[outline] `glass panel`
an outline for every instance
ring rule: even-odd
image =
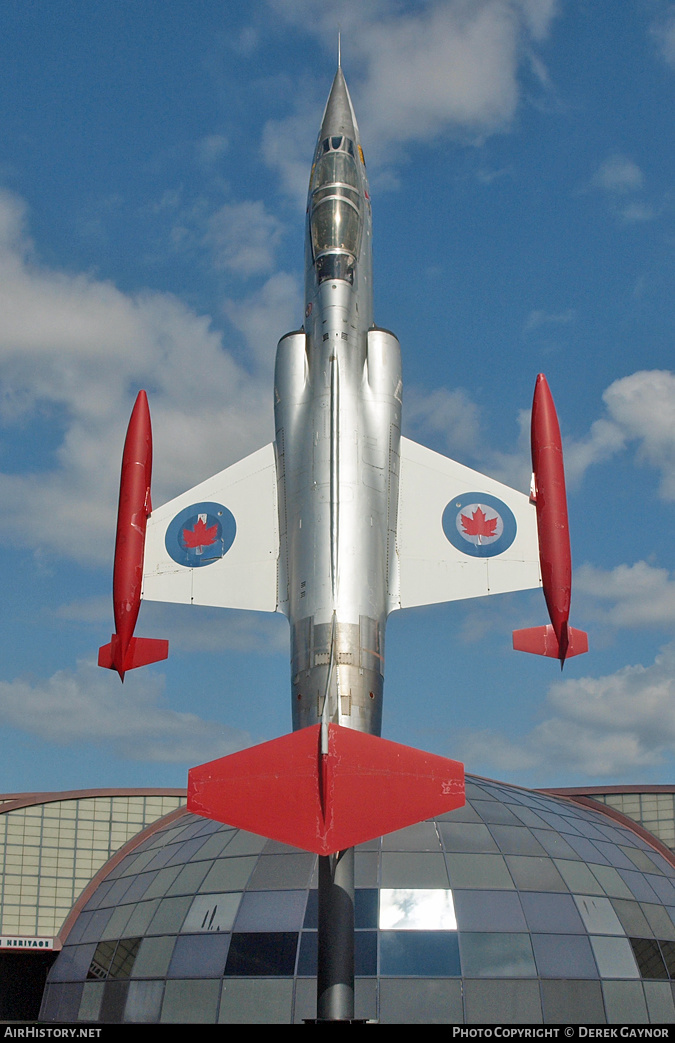
[[[148,977],[163,977],[166,973],[174,947],[175,940],[173,936],[146,938],[142,940],[133,968],[133,978]]]
[[[254,980],[231,980],[223,982],[219,1019],[219,1023],[232,1024],[289,1024],[291,1020],[291,1012],[293,985],[292,981],[278,980]]]
[[[620,870],[619,871],[622,878],[627,885],[634,896],[641,902],[653,903],[658,901],[657,896],[644,876],[640,872],[634,871]]]
[[[603,897],[573,895],[585,925],[589,933],[616,935],[623,935],[625,932],[609,900]]]
[[[622,899],[629,899],[632,897],[631,893],[615,868],[610,866],[594,865],[590,867],[592,872],[601,884],[605,893],[611,897]]]
[[[201,861],[192,863],[184,866],[180,871],[172,884],[167,891],[167,895],[188,894],[192,896],[199,888],[207,874],[213,863],[209,861]]]
[[[578,858],[578,854],[567,842],[564,838],[554,831],[545,829],[532,829],[533,834],[548,854],[557,857],[569,859],[574,859]]]
[[[61,953],[50,975],[50,981],[76,981],[88,977],[88,972],[98,946],[91,943],[86,945],[68,946]]]
[[[315,977],[317,973],[318,949],[318,935],[316,931],[303,931],[301,935],[299,951],[297,972],[298,976],[308,976]]]
[[[376,928],[378,917],[378,890],[374,888],[357,888],[355,891],[355,928]]]
[[[197,895],[193,900],[183,925],[183,933],[214,932],[231,931],[242,896],[240,892],[209,895]]]
[[[158,1021],[164,986],[163,981],[132,981],[129,986],[124,1017],[126,1023],[154,1023]]]
[[[565,1024],[570,1018],[570,1012],[574,1011],[574,1020],[579,1024],[604,1024],[605,1016],[600,983],[596,981],[542,981],[541,986],[544,1011],[544,1023],[549,1024]]]
[[[448,876],[443,855],[425,852],[420,854],[383,852],[381,858],[382,886],[391,888],[402,887],[448,888]]]
[[[183,935],[177,939],[169,967],[168,976],[172,978],[181,978],[196,977],[205,978],[222,977],[226,961],[231,935],[223,933],[214,935]]]
[[[450,889],[392,889],[382,888],[380,894],[379,928],[383,930],[455,930],[457,926],[452,896]]]
[[[145,898],[164,897],[180,872],[179,866],[173,866],[168,868],[164,868],[159,871],[145,893]]]
[[[476,888],[499,889],[514,889],[513,879],[509,873],[503,856],[490,854],[457,854],[446,854],[450,883],[453,889],[460,888],[472,889]]]
[[[234,835],[229,842],[225,850],[225,856],[228,858],[235,855],[238,856],[259,854],[264,848],[267,842],[266,839],[258,835],[247,832],[243,830],[238,830]]]
[[[493,824],[489,829],[503,854],[538,855],[545,855],[545,851],[527,827]]]
[[[308,888],[317,857],[308,853],[290,855],[262,856],[258,861],[249,883],[250,889],[275,889],[286,890],[292,888]]]
[[[144,873],[133,879],[124,897],[124,904],[138,902],[145,894],[148,888],[153,881],[156,875],[154,872]]]
[[[647,1012],[641,982],[611,981],[603,983],[603,990],[607,1015],[607,1022],[611,1024],[636,1024],[643,1025],[647,1023]]]
[[[197,980],[183,981],[171,980],[166,982],[160,1021],[172,1023],[214,1023],[216,1019],[220,987],[220,980]]]
[[[660,1024],[675,1022],[675,1008],[670,984],[662,982],[644,982],[643,987],[648,1009],[649,1019],[652,1024]]]
[[[414,976],[435,977],[439,976],[458,977],[460,973],[459,951],[456,932],[396,931],[388,931],[380,933],[380,974],[390,976],[410,975]]]
[[[517,825],[519,820],[502,804],[495,801],[477,800],[472,802],[474,808],[479,814],[482,820],[486,823],[508,824]]]
[[[675,979],[675,943],[665,941],[667,942],[661,942],[660,946],[669,974],[671,978]]]
[[[220,856],[235,836],[234,830],[228,832],[219,832],[211,835],[200,849],[195,856],[195,861],[216,858]]]
[[[672,905],[675,901],[675,887],[671,881],[665,877],[659,877],[652,874],[646,874],[645,878],[663,903],[667,905]]]
[[[418,1023],[429,1024],[459,1025],[463,1023],[461,982],[456,980],[411,980],[383,979],[379,985],[379,1023],[406,1025]]]
[[[559,933],[580,934],[584,933],[584,926],[574,901],[571,895],[529,892],[524,892],[520,897],[529,928],[532,932],[547,933]]]
[[[639,973],[628,938],[591,937],[591,942],[601,978],[639,978]]]
[[[108,972],[109,978],[126,978],[130,977],[141,942],[141,938],[130,938],[121,940],[118,942],[115,953]]]
[[[227,890],[235,891],[242,890],[246,885],[256,865],[257,859],[253,857],[226,857],[217,861],[208,873],[200,889],[201,892],[221,892]]]
[[[479,823],[453,823],[439,822],[439,828],[446,851],[467,853],[476,852],[498,853],[499,849],[487,826]]]
[[[595,875],[591,872],[591,868],[583,862],[563,859],[555,859],[555,864],[570,890],[575,893],[586,894],[603,894],[603,889]]]
[[[108,980],[105,984],[99,1017],[101,1022],[107,1022],[118,1023],[122,1021],[126,1002],[129,985],[129,981],[112,981]]]
[[[124,938],[145,933],[146,929],[159,905],[159,899],[155,899],[150,901],[141,903],[134,908],[125,928],[123,934]]]
[[[570,979],[597,978],[598,974],[588,936],[533,934],[532,940],[538,973],[542,977]],[[568,1020],[571,1013],[568,1009]]]
[[[376,931],[357,931],[354,936],[355,942],[355,950],[354,954],[355,962],[355,976],[377,976],[377,940],[378,936]]]
[[[440,841],[434,822],[421,822],[401,830],[388,834],[382,838],[382,849],[392,851],[440,851]]]
[[[651,928],[638,903],[634,901],[630,901],[615,899],[612,904],[626,933],[636,937],[652,937],[654,933]]]
[[[162,900],[147,930],[146,934],[161,934],[179,931],[193,900],[190,896],[174,898],[166,898]]]
[[[648,936],[652,933],[658,938],[666,940],[675,941],[675,928],[665,909],[661,906],[646,903],[642,903],[642,910],[650,925],[652,931],[646,932]],[[628,932],[642,935],[645,933],[641,931],[639,932]]]
[[[527,926],[518,894],[513,891],[474,891],[454,890],[453,895],[459,929],[470,931],[508,931],[517,932],[526,930]]]
[[[668,974],[657,942],[649,939],[629,938],[642,978],[657,979],[668,978]]]
[[[307,891],[276,891],[274,892],[248,892],[243,896],[236,920],[236,930],[240,932],[261,931],[299,931],[302,926],[305,910]]]
[[[531,977],[536,975],[530,936],[526,934],[496,933],[468,933],[462,932],[460,936],[460,944],[464,977]]]
[[[506,862],[517,888],[524,890],[540,891],[545,890],[563,892],[568,890],[563,880],[551,859],[526,856],[506,855]]]
[[[621,849],[640,871],[650,873],[654,873],[655,869],[655,864],[644,851],[638,849],[633,847],[622,846]]]
[[[103,996],[104,984],[101,982],[86,982],[83,989],[78,1016],[78,1020],[83,1021],[97,1021],[99,1016],[100,1009]]]
[[[234,933],[232,937],[225,970],[226,976],[293,976],[298,939],[297,933],[261,933]]]

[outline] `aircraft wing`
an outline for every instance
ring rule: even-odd
[[[541,586],[537,533],[536,509],[527,496],[406,438],[401,438],[398,522],[398,547],[401,608],[417,606]]]
[[[148,519],[144,561],[142,598],[148,600],[275,612],[277,605],[277,566],[279,551],[276,469],[274,447],[271,443],[153,511]]]

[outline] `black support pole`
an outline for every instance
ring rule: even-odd
[[[317,1022],[354,1022],[354,849],[350,848],[337,854],[319,857],[317,1012]]]

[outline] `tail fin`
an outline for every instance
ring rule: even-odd
[[[560,645],[553,626],[549,624],[542,626],[513,631],[513,649],[558,659],[563,661],[567,658],[588,652],[588,636],[586,632],[567,626],[567,648],[561,650]]]
[[[113,634],[109,644],[103,646],[99,649],[98,664],[101,667],[117,670],[123,680],[125,671],[166,659],[168,655],[168,640],[159,639],[131,638],[127,650],[123,652],[117,635]]]
[[[188,785],[188,810],[325,856],[464,805],[464,769],[460,763],[331,723],[328,727],[328,753],[321,753],[321,725],[315,725],[190,770]]]

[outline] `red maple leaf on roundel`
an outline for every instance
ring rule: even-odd
[[[477,507],[471,518],[461,514],[461,520],[463,528],[465,534],[470,536],[485,537],[494,537],[496,533],[498,518],[488,519],[480,507]]]
[[[199,517],[197,522],[192,530],[183,529],[183,538],[186,548],[194,548],[208,546],[212,545],[217,539],[217,524],[208,527],[202,517]]]

